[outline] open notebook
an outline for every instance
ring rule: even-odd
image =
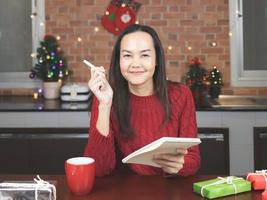
[[[189,138],[169,137],[163,137],[159,139],[137,150],[130,154],[126,157],[122,159],[123,164],[124,163],[134,163],[139,164],[148,165],[156,167],[160,167],[160,166],[152,161],[153,156],[154,154],[163,153],[171,153],[175,154],[177,148],[183,148],[187,149],[192,146],[200,144],[201,142],[199,138]]]

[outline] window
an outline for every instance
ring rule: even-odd
[[[259,0],[255,1],[247,0],[230,0],[229,3],[230,25],[230,33],[232,34],[230,38],[231,72],[231,78],[232,86],[257,87],[267,87],[267,0]]]
[[[40,40],[43,38],[44,32],[44,0],[11,0],[13,1],[3,0],[0,3],[0,76],[0,88],[34,88],[40,86],[40,81],[30,80],[28,74],[34,63],[33,59],[31,57],[31,53],[35,52]]]

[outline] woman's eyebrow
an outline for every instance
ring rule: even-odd
[[[150,49],[144,49],[146,50],[142,50],[141,53],[147,52],[152,50]]]
[[[149,52],[152,50],[150,49],[143,49],[145,50],[141,50],[140,53]],[[121,52],[132,53],[130,50],[123,49]]]
[[[131,53],[131,51],[123,49],[121,52]]]

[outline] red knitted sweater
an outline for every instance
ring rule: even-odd
[[[136,135],[131,139],[126,140],[121,136],[115,119],[111,116],[110,127],[110,131],[107,137],[102,136],[96,128],[96,123],[98,115],[98,102],[96,98],[93,99],[91,114],[88,143],[85,149],[84,155],[89,156],[94,158],[96,162],[96,176],[103,176],[111,173],[116,165],[115,139],[123,157],[151,142],[164,136],[179,137],[197,137],[196,116],[194,102],[190,90],[185,86],[181,84],[168,83],[168,92],[171,108],[169,121],[163,128],[162,125],[164,118],[163,109],[158,99],[155,95],[147,96],[138,96],[131,94],[130,101],[131,111],[131,124]],[[178,173],[178,175],[185,176],[194,174],[198,169],[200,165],[200,159],[198,146],[194,146],[189,149],[187,155],[185,155],[185,162],[183,168]],[[159,168],[135,164],[129,164],[130,169],[136,173],[142,175],[162,174],[162,170]]]

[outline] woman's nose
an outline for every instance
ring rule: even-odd
[[[141,67],[140,60],[138,58],[134,58],[131,66],[135,68]]]
[[[137,68],[141,67],[139,64],[135,63],[130,66],[133,68]]]

